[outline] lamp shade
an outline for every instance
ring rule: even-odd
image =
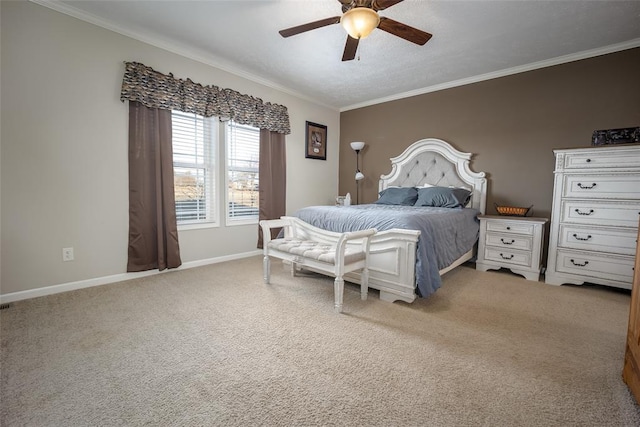
[[[358,181],[359,181],[365,178],[364,174],[362,172],[358,171],[357,171],[355,175],[355,180]]]
[[[351,148],[355,151],[361,150],[364,148],[365,144],[364,142],[351,142],[350,144]]]
[[[342,25],[350,36],[356,39],[361,39],[366,37],[378,26],[380,19],[377,13],[373,9],[365,7],[355,7],[344,13],[340,21]]]

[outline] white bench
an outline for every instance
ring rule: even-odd
[[[263,244],[264,258],[263,263],[265,284],[270,284],[270,257],[282,259],[291,263],[291,275],[295,276],[297,268],[304,267],[310,270],[334,276],[334,308],[337,313],[342,312],[344,287],[344,274],[362,269],[361,278],[361,298],[366,301],[368,290],[368,269],[370,240],[377,230],[371,229],[353,232],[338,233],[320,229],[304,222],[298,218],[285,216],[279,219],[259,221],[263,234]],[[284,228],[284,237],[275,239],[271,237],[271,228]]]

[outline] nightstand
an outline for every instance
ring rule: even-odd
[[[541,260],[545,226],[548,218],[520,217],[482,215],[477,217],[480,221],[480,230],[478,254],[475,268],[480,271],[485,271],[492,269],[506,268],[517,274],[524,276],[527,280],[538,281],[541,270]]]

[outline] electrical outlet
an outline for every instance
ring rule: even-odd
[[[74,259],[74,251],[73,247],[68,247],[70,248],[63,248],[62,251],[63,256],[62,257],[64,262],[69,261],[73,261]]]

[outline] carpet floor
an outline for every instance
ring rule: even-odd
[[[640,409],[621,379],[630,300],[629,292],[596,286],[554,286],[529,281],[508,272],[476,272],[471,265],[464,265],[444,275],[442,288],[428,299],[418,299],[413,304],[380,302],[377,291],[371,290],[367,301],[360,301],[358,285],[346,284],[343,314],[333,313],[333,279],[313,274],[293,278],[274,261],[271,285],[263,285],[260,256],[163,274],[17,302],[0,312],[1,357],[0,426],[203,426],[640,426]]]

